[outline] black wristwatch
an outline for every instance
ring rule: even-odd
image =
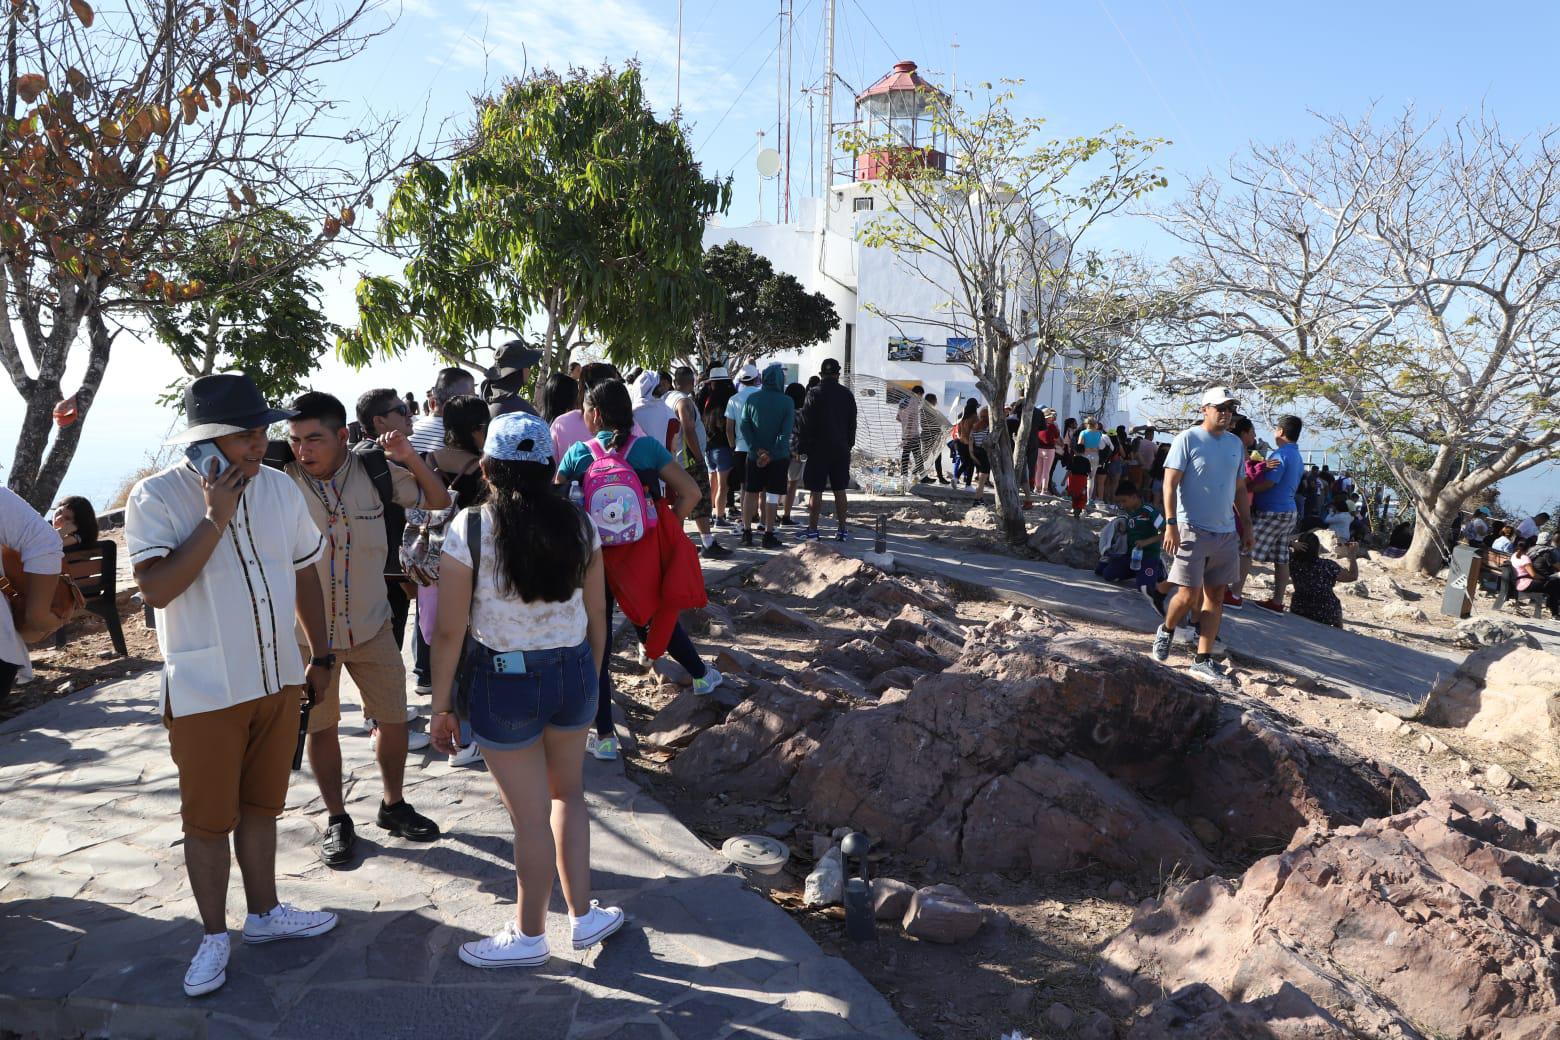
[[[323,667],[328,669],[333,668],[336,662],[336,655],[332,652],[327,654],[311,658],[311,666]]]

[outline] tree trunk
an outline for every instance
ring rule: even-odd
[[[1407,569],[1431,577],[1435,576],[1446,564],[1449,552],[1448,533],[1461,508],[1462,502],[1438,498],[1430,512],[1418,508],[1413,540],[1403,559],[1403,566]]]
[[[50,446],[54,404],[63,398],[61,387],[57,381],[33,380],[15,452],[8,486],[42,514],[55,500],[79,445],[81,434],[106,370],[114,334],[109,331],[99,315],[93,312],[88,316],[89,358],[80,388],[76,391],[77,415],[75,422],[59,431]]]
[[[45,488],[40,485],[41,468],[51,429],[53,404],[61,399],[59,384],[33,380],[27,399],[8,478],[8,487],[40,512],[51,504],[55,488]]]
[[[1027,543],[1028,533],[1022,510],[1022,499],[1012,457],[1012,451],[1007,440],[1005,423],[999,426],[995,422],[988,432],[987,451],[992,464],[992,481],[996,496],[998,522],[1004,538],[1011,545],[1018,546]]]

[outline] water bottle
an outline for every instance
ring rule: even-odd
[[[1143,556],[1143,551],[1141,547],[1133,547],[1130,558],[1130,570],[1135,572],[1140,570]]]

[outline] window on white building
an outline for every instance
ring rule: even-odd
[[[859,197],[853,200],[853,212],[871,211],[874,209],[874,200],[870,197]]]

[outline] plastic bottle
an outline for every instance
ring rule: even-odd
[[[1141,547],[1133,547],[1130,559],[1130,570],[1135,572],[1140,570],[1143,556],[1143,551]]]

